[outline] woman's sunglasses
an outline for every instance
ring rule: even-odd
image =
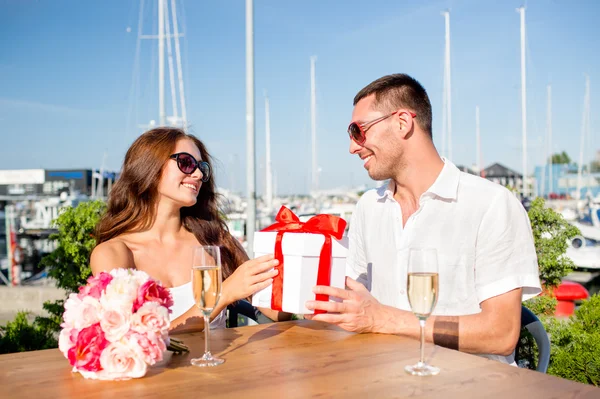
[[[206,182],[209,180],[211,173],[210,165],[204,161],[198,162],[191,154],[184,152],[179,152],[181,153],[172,154],[169,159],[176,159],[179,170],[185,174],[192,174],[197,169],[199,169],[202,175],[201,182]]]
[[[370,121],[363,123],[353,122],[349,125],[348,129],[348,133],[351,139],[355,141],[357,144],[362,145],[366,142],[366,133],[371,127],[380,122],[399,112],[407,112],[398,110],[380,117]],[[416,116],[416,114],[412,112],[408,112],[414,119]]]

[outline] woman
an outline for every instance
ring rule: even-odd
[[[223,281],[221,297],[211,316],[211,328],[224,328],[226,305],[248,297],[271,284],[277,270],[270,270],[279,263],[270,254],[250,261],[239,244],[230,234],[217,206],[217,197],[214,180],[211,174],[211,158],[202,142],[197,138],[178,129],[165,127],[153,129],[141,135],[132,145],[127,152],[120,177],[113,187],[109,197],[107,210],[97,227],[96,233],[97,245],[91,255],[90,265],[94,275],[115,268],[133,268],[144,271],[170,289],[174,299],[173,312],[171,316],[171,332],[197,331],[204,328],[201,313],[194,303],[191,285],[191,270],[193,247],[200,245],[217,245],[221,247]],[[268,309],[260,309],[264,314],[277,321],[279,313]]]

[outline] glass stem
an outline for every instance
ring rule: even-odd
[[[425,327],[426,319],[419,319],[420,329],[420,365],[422,366],[425,364],[424,355],[425,331]]]
[[[206,356],[210,353],[209,350],[209,336],[210,324],[210,320],[208,315],[204,314],[204,321],[205,341],[205,356]]]

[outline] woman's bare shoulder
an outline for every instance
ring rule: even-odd
[[[100,244],[96,246],[92,252],[90,259],[90,266],[93,274],[95,275],[103,271],[109,271],[118,268],[135,268],[134,255],[126,243],[127,242],[117,237]]]

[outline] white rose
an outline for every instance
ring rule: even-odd
[[[138,285],[142,284],[151,277],[145,272],[139,270],[127,268],[128,269],[121,268],[116,269],[112,269],[110,273],[114,278],[123,279],[131,281],[135,281]]]
[[[133,270],[132,276],[139,285],[141,285],[143,284],[150,279],[150,276],[145,272],[138,270]]]
[[[143,377],[147,371],[147,365],[135,350],[128,345],[118,342],[114,342],[107,346],[103,351],[100,357],[100,363],[106,374],[99,377],[105,379],[116,380]]]
[[[122,311],[131,313],[132,311],[134,301],[136,298],[139,285],[132,276],[127,274],[123,276],[115,276],[111,282],[107,286],[100,299],[101,302],[105,309],[121,309]]]
[[[100,318],[100,314],[102,307],[99,301],[92,297],[87,296],[80,300],[76,294],[71,294],[65,305],[64,319],[65,323],[79,330],[90,326],[98,322]]]
[[[121,278],[126,278],[131,275],[130,270],[132,270],[133,269],[123,268],[117,268],[111,270],[110,273],[114,278],[123,279]]]
[[[71,326],[74,326],[74,322],[79,315],[78,313],[78,309],[81,305],[81,300],[76,293],[71,293],[66,301],[64,306],[65,310],[63,317],[65,323]]]

